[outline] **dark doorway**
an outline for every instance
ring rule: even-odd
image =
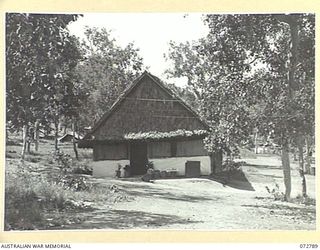
[[[147,143],[143,143],[139,142],[140,143],[131,143],[130,146],[130,162],[131,170],[133,175],[141,175],[146,173],[146,165],[148,161],[147,156]]]

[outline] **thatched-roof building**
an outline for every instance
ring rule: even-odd
[[[73,138],[73,134],[72,132],[68,132],[66,133],[62,136],[59,139],[58,137],[58,141],[62,143],[67,142],[71,142]],[[74,136],[76,141],[80,140],[81,138],[82,140],[82,136],[81,136],[77,133],[76,132]]]
[[[155,169],[161,170],[175,169],[178,175],[196,176],[197,175],[208,175],[214,171],[214,163],[212,158],[204,148],[203,139],[207,135],[208,127],[188,105],[178,97],[164,84],[156,77],[145,71],[140,77],[136,79],[118,99],[111,108],[98,122],[92,129],[83,139],[79,141],[79,147],[93,147],[93,175],[98,176],[114,176],[119,164],[123,167],[129,164],[132,175],[144,174],[146,171],[146,165],[151,161]]]

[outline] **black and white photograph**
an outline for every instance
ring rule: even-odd
[[[309,13],[159,13],[86,13],[6,12],[5,17],[5,134],[5,154],[4,231],[66,230],[141,231],[181,230],[210,231],[316,231],[315,104],[315,13]]]

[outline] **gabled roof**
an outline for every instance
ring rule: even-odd
[[[62,141],[66,139],[68,137],[73,137],[73,133],[72,132],[68,132],[66,133],[62,136],[59,138],[58,137],[58,141]],[[75,139],[78,140],[83,138],[82,136],[75,132]]]
[[[88,140],[93,135],[98,132],[101,128],[123,103],[130,98],[129,96],[135,91],[143,80],[147,78],[151,79],[154,84],[170,97],[170,101],[174,101],[178,103],[184,107],[179,109],[184,110],[184,113],[188,112],[196,121],[198,125],[193,127],[200,127],[196,129],[204,130],[208,130],[209,128],[207,124],[203,121],[201,119],[195,111],[170,89],[163,83],[160,79],[146,71],[143,74],[133,81],[133,82],[119,97],[112,106],[109,111],[106,112],[101,118],[94,126],[90,132],[84,137],[84,140]],[[154,99],[139,99],[143,101],[152,100],[156,100]],[[140,132],[139,130],[135,132]],[[146,131],[141,131],[144,132]]]

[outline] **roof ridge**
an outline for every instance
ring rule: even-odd
[[[209,125],[202,119],[201,118],[195,110],[184,100],[173,90],[169,88],[169,86],[159,78],[155,76],[148,72],[147,72],[151,77],[158,81],[162,86],[163,87],[167,90],[168,94],[172,95],[173,96],[178,99],[181,103],[186,108],[191,112],[193,113],[193,115],[197,117],[206,128],[209,129]]]
[[[128,86],[119,96],[108,111],[105,112],[99,120],[93,127],[84,138],[85,139],[97,130],[106,120],[114,111],[125,99],[125,98],[140,81],[143,77],[148,76],[160,87],[165,91],[171,96],[177,99],[179,102],[181,104],[199,120],[208,130],[210,128],[209,127],[207,123],[203,120],[200,117],[195,110],[194,110],[180,97],[164,83],[161,79],[156,76],[152,75],[151,73],[146,70],[130,84]]]
[[[145,70],[141,75],[134,80],[133,80],[131,84],[128,85],[126,89],[122,92],[112,105],[109,110],[104,113],[99,120],[88,133],[85,137],[86,137],[91,134],[94,133],[107,118],[112,112],[119,104],[124,98],[122,98],[130,93],[130,91],[148,72]]]

